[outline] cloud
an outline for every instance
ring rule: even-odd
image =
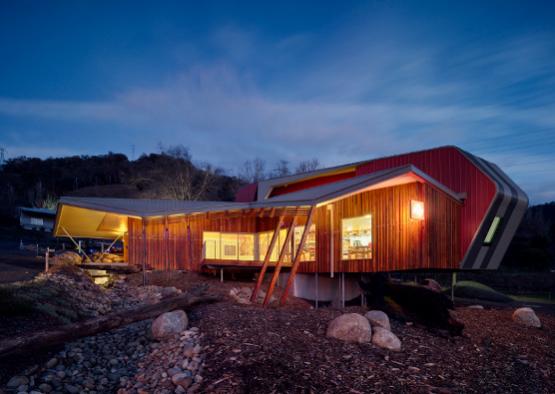
[[[210,40],[220,55],[210,62],[200,62],[177,72],[168,81],[149,88],[130,87],[104,101],[20,100],[0,97],[0,116],[16,119],[46,119],[67,128],[98,127],[95,135],[82,133],[81,138],[99,140],[101,135],[107,136],[104,150],[118,150],[112,145],[115,140],[138,144],[138,150],[151,150],[159,140],[166,144],[181,143],[189,146],[195,157],[230,169],[238,168],[243,160],[257,156],[272,162],[282,157],[292,162],[316,156],[325,166],[447,144],[455,144],[485,152],[512,143],[502,138],[507,130],[555,130],[555,105],[552,100],[537,97],[531,105],[515,105],[513,101],[497,97],[514,88],[513,84],[541,78],[545,91],[555,87],[555,78],[546,65],[553,64],[545,52],[554,43],[548,38],[524,38],[505,43],[495,50],[462,48],[461,53],[446,61],[444,49],[432,46],[417,46],[393,39],[370,42],[366,33],[356,33],[348,41],[340,35],[297,68],[279,74],[270,63],[258,61],[260,54],[271,54],[281,61],[288,61],[314,41],[310,35],[301,33],[273,42],[266,42],[242,30],[228,26],[214,33]],[[528,153],[535,145],[526,145],[530,150],[517,146],[493,156],[540,199],[552,195],[553,185],[543,191],[534,185],[546,185],[546,176],[534,175],[545,166],[544,160],[536,168],[528,163],[537,160]],[[496,137],[481,146],[476,143],[489,136]],[[52,148],[31,147],[37,152],[50,152]],[[479,70],[488,70],[486,80]],[[264,79],[271,70],[274,78]],[[511,92],[511,97],[518,97],[519,93]]]

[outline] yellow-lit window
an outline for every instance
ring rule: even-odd
[[[310,227],[309,232],[302,250],[301,253],[301,261],[316,261],[316,228],[313,223]],[[296,226],[294,230],[294,249],[295,253],[296,253],[301,240],[302,236],[305,226]]]
[[[264,260],[270,244],[273,235],[273,231],[269,231],[258,233],[259,247],[259,255],[258,259],[261,261]],[[279,253],[279,246],[277,241],[271,254],[270,261],[277,261]]]
[[[203,232],[203,236],[204,256],[207,259],[220,259],[220,232]]]
[[[347,218],[342,220],[342,260],[368,259],[372,259],[372,216],[370,215],[363,216],[352,218]]]
[[[238,234],[238,240],[239,260],[252,261],[255,259],[255,238],[254,234]]]
[[[226,260],[238,260],[238,235],[234,233],[221,233],[221,259]]]

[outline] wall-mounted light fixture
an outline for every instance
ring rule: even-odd
[[[410,217],[413,219],[420,220],[424,220],[424,204],[422,201],[412,200],[411,201]]]

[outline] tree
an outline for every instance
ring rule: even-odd
[[[239,172],[239,178],[244,181],[250,183],[255,183],[260,181],[266,179],[265,166],[266,165],[265,161],[259,158],[256,158],[252,160],[248,160],[244,162],[242,167]]]
[[[286,160],[280,159],[277,163],[272,173],[274,177],[281,177],[285,176],[290,175],[289,164],[290,163]]]
[[[296,168],[295,172],[296,174],[300,174],[310,172],[315,170],[319,167],[319,163],[318,159],[314,158],[310,160],[304,160],[300,162],[299,163]]]

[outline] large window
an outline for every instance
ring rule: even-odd
[[[240,260],[251,261],[255,259],[255,252],[254,243],[255,238],[254,234],[239,233],[203,232],[203,238],[204,256],[206,259],[227,260]]]
[[[261,261],[265,258],[268,249],[273,235],[273,231],[268,231],[257,233],[237,233],[203,232],[204,259],[224,260]],[[316,257],[316,230],[315,225],[312,225],[301,253],[301,261],[315,261]],[[288,263],[292,262],[292,251],[297,249],[305,226],[295,226],[292,239],[286,247],[284,262]],[[277,262],[281,249],[285,242],[287,235],[287,229],[281,229],[276,243],[271,254],[270,261]]]
[[[372,259],[372,219],[371,215],[366,215],[361,217],[347,218],[342,220],[342,259],[345,260],[368,259]]]

